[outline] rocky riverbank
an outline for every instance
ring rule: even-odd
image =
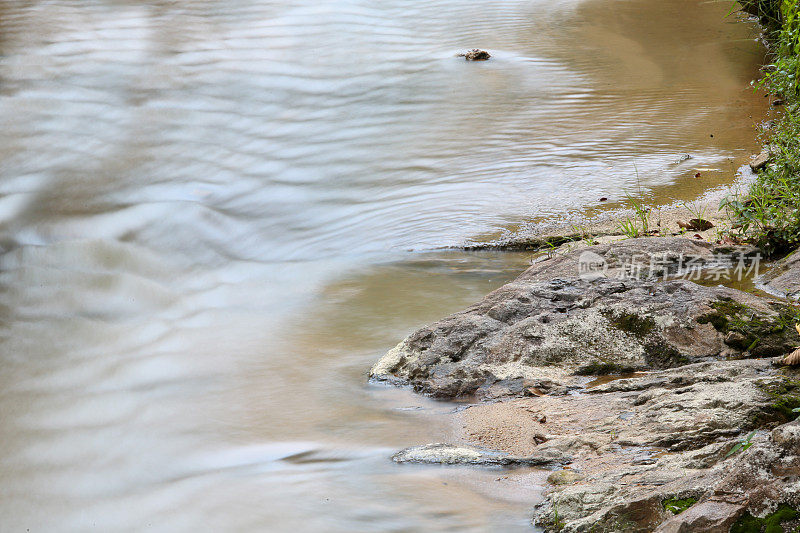
[[[468,398],[474,402],[453,416],[463,430],[463,442],[422,446],[398,453],[396,461],[501,465],[536,465],[553,469],[546,499],[535,511],[535,522],[551,531],[759,531],[771,523],[788,532],[800,524],[800,428],[791,409],[800,407],[800,371],[775,364],[776,359],[800,345],[794,325],[800,321],[800,311],[791,300],[774,298],[761,291],[746,292],[715,283],[731,277],[755,276],[761,255],[754,247],[712,243],[680,237],[630,239],[591,246],[586,243],[546,255],[515,280],[465,310],[418,330],[385,355],[372,369],[371,376],[441,398]],[[790,257],[759,279],[770,292],[791,293],[799,290],[800,265]]]
[[[534,522],[549,531],[592,532],[800,532],[800,369],[783,365],[783,356],[799,346],[800,253],[795,252],[765,270],[761,251],[776,255],[799,247],[800,219],[797,215],[800,138],[800,19],[797,0],[746,0],[743,9],[760,18],[773,55],[761,83],[772,96],[771,105],[784,110],[768,129],[766,150],[751,160],[745,195],[733,194],[724,203],[727,213],[719,212],[719,195],[687,206],[655,210],[629,198],[629,211],[614,211],[599,220],[556,227],[533,226],[467,249],[532,250],[539,255],[528,271],[467,309],[416,331],[383,357],[372,369],[371,378],[406,386],[434,397],[472,401],[452,416],[462,431],[460,442],[422,445],[396,453],[397,462],[541,467],[551,469],[544,501],[534,510]]]

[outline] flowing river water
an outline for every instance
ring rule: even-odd
[[[640,191],[657,201],[692,198],[706,187],[732,180],[734,169],[756,149],[754,124],[764,116],[766,101],[747,87],[763,57],[754,26],[726,16],[731,3],[678,0],[383,0],[6,0],[0,3],[0,432],[0,530],[11,531],[530,531],[529,510],[541,495],[542,472],[394,465],[388,458],[394,449],[460,437],[443,415],[459,407],[367,382],[366,371],[377,358],[416,327],[464,307],[519,273],[529,263],[526,254],[466,253],[441,248],[490,237],[528,221],[562,216]],[[491,50],[492,61],[470,64],[454,54],[476,46]]]

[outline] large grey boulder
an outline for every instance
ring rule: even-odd
[[[631,240],[555,256],[532,266],[517,279],[500,288],[469,308],[416,331],[384,356],[371,370],[371,378],[414,386],[415,390],[440,397],[510,394],[519,396],[538,391],[548,392],[570,384],[564,377],[571,374],[599,374],[674,367],[697,362],[744,356],[764,357],[782,355],[800,343],[800,337],[792,326],[796,312],[791,306],[720,286],[707,287],[684,279],[666,279],[681,274],[687,265],[707,271],[719,268],[732,257],[750,258],[756,251],[751,248],[722,248],[681,238],[649,238]]]

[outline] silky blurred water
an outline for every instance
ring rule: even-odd
[[[446,251],[440,248],[492,236],[526,221],[558,218],[633,193],[659,200],[690,199],[709,186],[732,180],[734,169],[756,149],[754,124],[765,114],[764,100],[747,87],[763,57],[754,26],[726,16],[730,5],[679,0],[501,0],[482,3],[422,0],[215,1],[7,0],[0,4],[0,431],[0,522],[2,531],[445,531],[530,530],[529,510],[541,495],[541,472],[395,466],[387,459],[395,448],[460,437],[445,415],[457,406],[366,383],[366,371],[378,357],[415,328],[465,306],[519,273],[529,262],[527,255]],[[493,52],[489,62],[469,63],[454,54],[477,46]]]

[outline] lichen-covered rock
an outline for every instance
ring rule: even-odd
[[[474,405],[460,412],[457,417],[466,430],[467,437],[487,449],[499,450],[517,455],[546,454],[553,456],[600,452],[611,456],[622,448],[626,450],[625,464],[650,465],[656,449],[663,452],[697,450],[709,444],[725,441],[763,424],[785,422],[792,412],[777,400],[789,381],[765,359],[700,363],[619,380],[566,395],[549,395]],[[709,449],[698,455],[686,456],[685,460],[699,466],[716,452]]]
[[[568,485],[585,479],[583,475],[573,470],[562,469],[550,474],[547,479],[548,483],[555,485]]]
[[[471,437],[483,445],[512,453],[522,451],[554,455],[559,450],[571,453],[573,469],[579,469],[586,478],[566,487],[554,486],[535,513],[535,521],[544,527],[552,526],[556,508],[564,532],[593,531],[652,531],[661,526],[666,531],[727,531],[746,511],[762,518],[781,504],[796,505],[797,477],[800,473],[800,433],[795,422],[779,425],[794,415],[783,408],[774,390],[796,379],[775,369],[766,360],[743,360],[691,365],[610,383],[575,396],[520,399],[475,408],[462,412]],[[498,426],[493,434],[486,425],[469,420],[510,420],[520,425],[525,413],[547,417],[546,441],[528,450],[521,439]],[[736,444],[761,427],[752,437],[753,447],[736,452]],[[674,516],[676,500],[688,504]]]
[[[724,501],[707,501],[700,504],[696,504],[688,509],[677,518],[671,519],[660,525],[656,530],[661,533],[690,533],[696,531],[701,531],[711,533],[728,533],[743,511],[743,506],[741,502],[736,503]]]
[[[371,377],[414,386],[416,390],[441,397],[452,397],[476,393],[492,395],[499,388],[513,395],[524,395],[534,390],[564,387],[566,374],[592,374],[666,368],[749,353],[755,356],[781,356],[800,342],[791,320],[798,313],[788,306],[725,287],[705,287],[684,279],[663,281],[663,277],[680,272],[681,262],[692,256],[694,265],[712,268],[721,261],[722,249],[680,238],[632,240],[592,249],[592,265],[603,264],[588,277],[580,274],[582,261],[587,261],[585,251],[558,256],[531,267],[517,279],[486,296],[481,302],[412,334],[382,358],[371,370]],[[618,279],[637,256],[651,258],[637,270],[639,277]],[[752,253],[752,249],[738,249],[742,256]]]
[[[700,363],[673,369],[650,372],[583,389],[569,395],[547,395],[472,405],[453,414],[467,439],[481,447],[437,444],[409,448],[395,455],[395,461],[447,464],[509,465],[554,465],[570,463],[569,469],[556,470],[547,478],[551,488],[535,511],[534,521],[552,531],[557,517],[560,531],[575,532],[682,531],[726,531],[742,517],[758,521],[774,513],[777,505],[796,505],[800,473],[800,428],[795,422],[785,423],[795,415],[779,400],[800,387],[798,372],[777,369],[768,361],[759,359]],[[753,447],[736,447],[748,435]],[[791,406],[800,405],[800,396],[794,396]]]
[[[699,531],[725,532],[732,531],[760,531],[771,524],[767,531],[795,531],[800,524],[800,433],[800,422],[795,421],[776,428],[762,439],[758,439],[751,448],[735,456],[725,468],[716,469],[713,476],[707,476],[708,487],[697,504],[686,512],[671,518],[656,529],[660,533],[671,533]]]

